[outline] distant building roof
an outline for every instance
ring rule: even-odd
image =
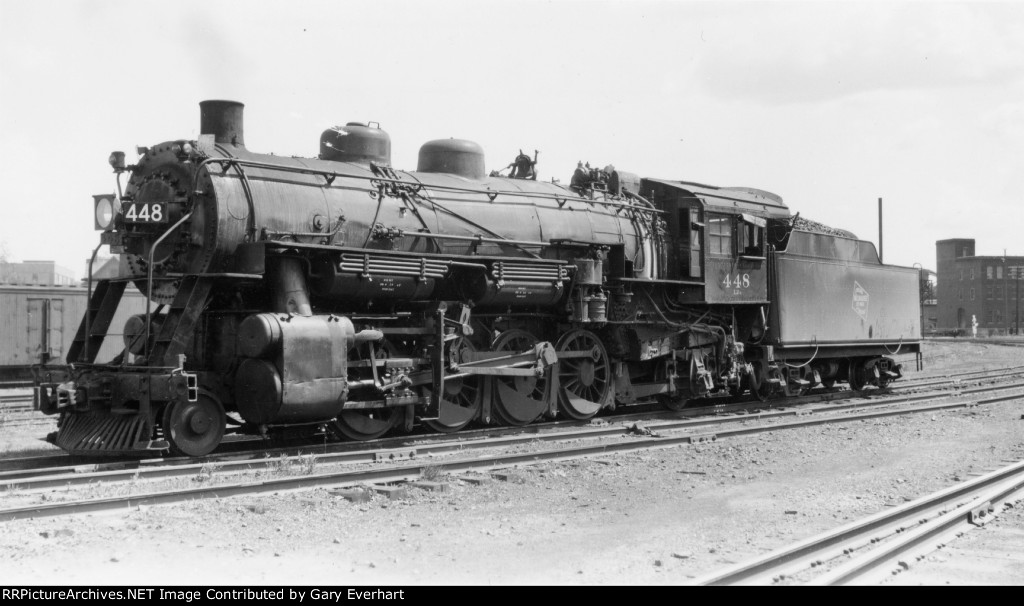
[[[73,285],[78,281],[72,270],[58,265],[54,261],[40,260],[31,260],[22,262],[0,262],[0,284],[52,286]]]

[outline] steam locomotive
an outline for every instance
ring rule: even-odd
[[[471,423],[525,425],[546,416],[585,420],[615,407],[655,401],[677,410],[694,398],[716,394],[797,395],[817,385],[884,386],[902,374],[893,354],[920,352],[917,270],[883,265],[872,244],[792,215],[780,197],[762,190],[647,178],[616,169],[578,166],[569,186],[536,180],[535,158],[521,153],[506,171],[486,173],[483,150],[470,140],[440,139],[422,145],[415,173],[391,168],[389,136],[376,124],[351,123],[323,131],[318,158],[282,157],[248,151],[243,138],[242,104],[230,101],[200,102],[201,132],[197,140],[168,141],[140,151],[138,163],[126,167],[121,151],[111,155],[119,193],[95,196],[96,225],[104,245],[121,254],[121,277],[90,282],[89,306],[63,365],[36,366],[35,407],[60,418],[52,442],[72,454],[138,455],[157,450],[198,457],[214,450],[228,431],[267,436],[289,431],[326,431],[351,440],[366,440],[424,425],[439,432],[457,431]],[[146,313],[134,315],[122,327],[110,325],[128,284],[134,284],[152,302]],[[121,335],[124,349],[114,359],[96,360],[103,341]]]

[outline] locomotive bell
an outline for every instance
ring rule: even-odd
[[[457,139],[440,139],[427,142],[420,148],[417,171],[421,172],[454,174],[470,179],[479,180],[485,178],[484,151],[480,145],[472,141]]]
[[[344,126],[335,126],[324,131],[320,138],[320,159],[333,161],[354,163],[367,165],[371,162],[381,165],[390,165],[391,159],[391,143],[389,135],[373,121],[365,125],[357,122],[350,122]]]

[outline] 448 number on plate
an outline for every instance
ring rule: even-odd
[[[164,203],[137,203],[131,202],[123,204],[122,211],[123,220],[128,223],[165,223],[168,221],[167,208]]]

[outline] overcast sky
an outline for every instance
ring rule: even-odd
[[[935,240],[957,237],[977,238],[977,254],[1024,254],[1024,2],[899,2],[481,1],[470,2],[141,0],[2,0],[0,9],[0,162],[3,189],[0,240],[14,260],[52,259],[83,276],[85,260],[99,240],[92,223],[92,194],[113,192],[116,186],[106,158],[116,148],[135,160],[135,146],[198,136],[200,100],[229,99],[245,103],[245,142],[252,151],[315,157],[322,129],[350,121],[376,121],[391,134],[395,167],[414,171],[419,145],[432,138],[471,138],[485,147],[488,170],[505,167],[519,150],[539,150],[539,178],[568,180],[578,160],[615,167],[645,176],[766,189],[782,196],[792,211],[878,243],[877,198],[884,197],[886,262],[935,268]]]

